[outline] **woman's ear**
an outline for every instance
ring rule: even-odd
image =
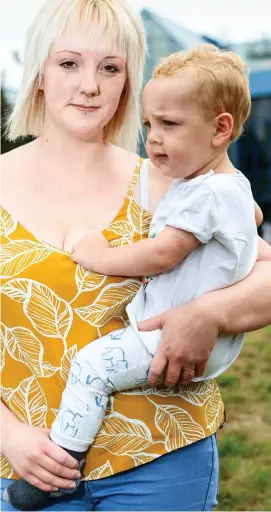
[[[218,147],[222,145],[226,142],[229,142],[233,129],[233,118],[231,114],[227,113],[222,113],[215,118],[215,128],[214,133],[212,139],[212,144],[214,147]]]
[[[38,90],[42,90],[43,92],[44,88],[44,78],[42,74],[42,77],[39,79]]]

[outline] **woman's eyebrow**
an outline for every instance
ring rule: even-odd
[[[113,59],[122,59],[122,60],[124,59],[120,56],[114,55],[110,55],[103,58],[106,59],[110,59],[108,58]]]
[[[68,53],[72,53],[80,56],[83,55],[79,52],[78,52],[71,50],[59,50],[61,51],[57,51],[56,54],[65,52]]]
[[[60,50],[54,53],[57,53],[55,54],[64,53],[68,53],[75,54],[79,56],[82,56],[82,53],[72,50],[66,49],[62,49],[64,50]],[[103,57],[102,60],[111,59],[118,59],[122,61],[124,61],[126,60],[122,57],[118,55],[110,55]]]

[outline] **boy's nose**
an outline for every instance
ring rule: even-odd
[[[154,130],[150,130],[148,134],[148,135],[147,139],[150,144],[155,144],[153,143],[160,144],[161,144],[161,137],[158,132]]]

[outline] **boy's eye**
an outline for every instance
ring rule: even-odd
[[[74,61],[69,61],[71,60],[63,62],[59,65],[65,69],[72,69],[78,66],[76,64]]]
[[[164,127],[165,126],[173,126],[177,123],[171,122],[173,121],[163,120]]]

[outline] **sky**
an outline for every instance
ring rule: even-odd
[[[267,37],[271,38],[271,0],[129,0],[137,9],[148,8],[165,17],[181,24],[199,33],[207,35],[225,42],[239,42]],[[2,0],[0,31],[0,50],[1,68],[8,68],[11,50],[19,50],[21,54],[23,50],[25,32],[29,24],[45,0]]]

